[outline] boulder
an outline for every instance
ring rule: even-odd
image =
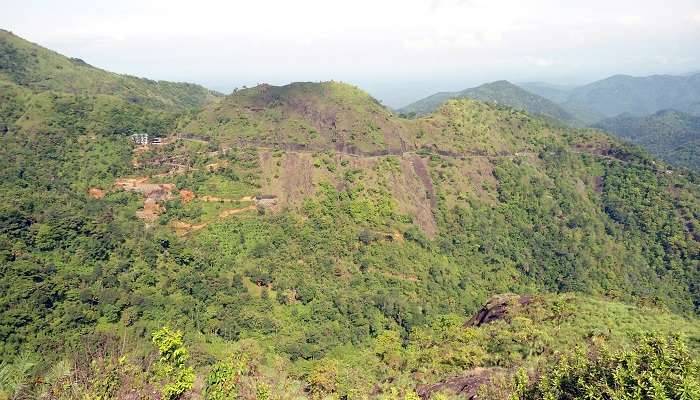
[[[465,323],[465,327],[480,326],[498,320],[505,318],[507,315],[511,315],[519,309],[532,303],[535,297],[531,295],[524,295],[506,294],[504,295],[498,295],[491,298],[487,302],[470,320]]]
[[[502,369],[494,368],[476,368],[467,372],[463,375],[452,377],[438,383],[425,385],[419,385],[416,389],[416,393],[424,400],[430,399],[436,393],[441,392],[463,397],[467,399],[476,399],[478,390],[481,386],[489,383],[493,377],[503,373]]]

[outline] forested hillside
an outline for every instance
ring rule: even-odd
[[[692,169],[696,171],[700,170],[700,118],[681,112],[673,110],[664,110],[645,117],[637,117],[626,114],[604,120],[595,125],[599,128],[639,144],[655,155],[673,165]]]
[[[527,91],[507,81],[498,81],[467,89],[460,92],[444,92],[433,95],[404,107],[397,111],[402,114],[422,116],[435,111],[444,103],[451,99],[472,99],[511,107],[517,110],[526,112],[533,115],[542,116],[572,124],[577,123],[569,113],[550,100]]]
[[[38,47],[35,61],[8,67],[7,49],[1,60],[0,127],[3,143],[0,154],[0,398],[82,399],[87,398],[157,398],[254,399],[339,398],[434,399],[457,397],[544,399],[580,397],[592,392],[611,399],[635,393],[641,398],[700,398],[697,358],[700,353],[699,191],[695,174],[666,173],[667,166],[640,149],[594,130],[575,129],[504,106],[465,99],[449,101],[422,118],[399,118],[359,88],[336,82],[263,85],[238,91],[213,102],[207,96],[159,90],[171,86],[97,71],[88,87],[82,79],[94,69],[80,66],[81,76],[43,68],[61,57]],[[146,133],[163,141],[136,146],[131,139],[133,133]],[[4,35],[3,48],[20,49],[20,38]],[[25,71],[27,79],[14,77],[7,71]]]
[[[69,58],[29,42],[5,30],[0,29],[0,81],[5,80],[29,89],[36,93],[49,90],[78,94],[87,96],[96,95],[113,95],[132,103],[147,106],[182,109],[203,106],[221,95],[198,85],[160,81],[156,81],[108,72],[94,67],[77,58]]]

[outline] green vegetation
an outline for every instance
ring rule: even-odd
[[[186,366],[189,356],[187,349],[184,348],[182,338],[182,331],[172,332],[169,328],[165,327],[152,334],[154,345],[157,347],[160,357],[154,366],[155,376],[160,382],[162,397],[164,399],[172,399],[179,398],[183,393],[192,388],[195,376],[191,366]]]
[[[566,111],[553,102],[545,98],[529,92],[507,81],[498,81],[457,92],[446,92],[438,93],[399,109],[398,112],[407,116],[422,116],[433,112],[439,108],[442,104],[451,99],[460,99],[464,98],[477,100],[485,102],[507,106],[534,115],[546,117],[574,125],[578,124],[574,118]]]
[[[579,398],[603,398],[618,399],[631,397],[655,399],[659,398],[682,399],[693,399],[700,398],[700,385],[698,385],[699,368],[697,361],[693,359],[682,341],[677,336],[661,337],[647,335],[640,337],[634,350],[613,353],[606,347],[602,348],[597,355],[588,356],[580,347],[573,355],[563,357],[552,370],[545,372],[531,389],[525,389],[520,397],[526,399]]]
[[[594,126],[640,145],[656,156],[673,165],[688,168],[696,171],[700,170],[700,118],[682,112],[671,110],[666,110],[644,117],[636,117],[629,114],[625,114],[603,120]]]
[[[49,90],[90,96],[97,95],[112,95],[132,103],[144,106],[181,109],[202,106],[216,99],[220,95],[195,84],[157,81],[116,74],[93,67],[79,59],[66,57],[20,38],[10,32],[0,29],[0,81],[6,80],[36,92],[40,92]]]
[[[637,390],[629,379],[646,379],[675,399],[680,381],[691,399],[699,379],[693,361],[700,353],[700,303],[697,230],[700,208],[696,175],[665,174],[665,165],[638,149],[594,130],[570,129],[511,108],[469,100],[450,100],[433,114],[412,120],[397,118],[358,88],[334,82],[244,89],[195,111],[130,101],[118,93],[80,93],[54,86],[48,91],[16,77],[1,84],[0,125],[3,129],[0,171],[0,398],[186,398],[226,399],[367,398],[410,399],[458,395],[454,391],[425,389],[446,380],[475,375],[492,384],[492,397],[552,398],[584,388],[600,389],[622,369],[626,385],[610,386],[610,398]],[[488,299],[499,293],[516,293],[503,297],[505,311],[487,323],[468,323]],[[164,145],[135,148],[128,136],[139,131],[166,138]],[[152,203],[153,219],[136,217]],[[594,350],[590,356],[572,350],[582,344]],[[56,55],[41,49],[38,64]],[[647,363],[634,369],[631,360]]]

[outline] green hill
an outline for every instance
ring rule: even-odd
[[[604,118],[626,113],[636,116],[641,116],[653,114],[661,110],[674,109],[694,115],[700,115],[700,73],[687,76],[655,75],[646,77],[635,77],[623,75],[618,75],[583,86],[569,91],[567,100],[561,103],[562,107],[587,123],[594,123]]]
[[[467,99],[449,100],[426,117],[401,119],[356,87],[336,82],[260,85],[186,111],[188,93],[161,102],[162,94],[134,103],[118,84],[111,93],[99,81],[86,92],[82,76],[46,73],[39,63],[24,63],[26,76],[46,76],[53,86],[46,91],[30,81],[4,81],[0,90],[0,323],[0,397],[13,398],[278,398],[428,398],[465,380],[491,390],[479,398],[506,398],[515,391],[526,398],[551,398],[557,390],[577,391],[580,384],[600,385],[624,376],[618,393],[635,393],[635,381],[653,379],[653,388],[671,398],[696,395],[698,345],[700,192],[695,174],[667,173],[667,166],[637,147],[592,129],[576,129],[502,105]],[[163,143],[137,147],[130,139],[132,133],[148,133],[163,139]],[[572,385],[555,386],[548,378],[573,375]],[[573,357],[580,368],[564,370],[563,357]],[[95,79],[129,79],[96,70]],[[576,376],[585,365],[597,374]]]
[[[574,123],[572,116],[553,102],[542,97],[531,93],[507,81],[499,81],[456,92],[446,92],[435,94],[398,110],[402,114],[424,115],[434,111],[444,102],[451,99],[467,98],[506,106],[535,115],[543,116],[569,123]]]
[[[550,100],[558,104],[566,101],[569,91],[575,88],[575,86],[557,85],[544,82],[526,82],[522,83],[517,83],[518,86],[529,92]]]
[[[69,58],[25,40],[7,31],[0,29],[0,80],[5,80],[30,89],[35,92],[50,90],[85,95],[110,95],[117,96],[132,103],[154,107],[170,107],[179,109],[203,106],[221,95],[200,86],[188,83],[178,83],[163,81],[156,81],[108,72],[94,67],[79,59]]]
[[[238,142],[266,144],[291,143],[318,149],[327,149],[347,147],[370,151],[386,146],[400,148],[399,135],[401,122],[391,116],[391,112],[370,96],[355,87],[337,82],[314,83],[304,82],[280,87],[263,85],[237,91],[215,104],[205,107],[203,111],[181,124],[181,132],[215,138],[227,143]]]
[[[673,165],[689,168],[696,171],[700,170],[700,118],[681,112],[673,110],[664,110],[645,117],[638,117],[628,114],[624,114],[603,120],[594,126],[634,142],[644,147],[651,153]]]

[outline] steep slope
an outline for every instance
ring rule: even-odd
[[[403,114],[425,115],[437,109],[439,105],[450,99],[457,98],[468,98],[508,106],[518,110],[527,112],[534,115],[545,116],[557,120],[572,123],[574,118],[550,100],[526,91],[506,81],[497,81],[461,91],[452,93],[439,93],[418,101],[399,110]]]
[[[35,92],[50,90],[87,95],[107,94],[117,96],[130,102],[153,107],[170,107],[179,109],[203,106],[217,98],[218,94],[198,85],[163,81],[156,81],[111,73],[91,66],[80,59],[69,58],[27,41],[5,30],[0,29],[0,80],[6,80],[30,89]]]
[[[700,170],[700,118],[681,112],[673,110],[663,110],[649,116],[639,117],[628,114],[624,114],[601,121],[594,126],[634,142],[644,147],[651,153],[663,159],[673,165],[689,168],[696,171]]]
[[[594,123],[606,117],[612,117],[620,114],[627,113],[637,116],[649,115],[665,109],[673,109],[695,115],[700,115],[700,73],[688,76],[655,75],[646,77],[635,77],[623,75],[617,75],[571,90],[566,101],[562,102],[561,106],[587,123]]]

